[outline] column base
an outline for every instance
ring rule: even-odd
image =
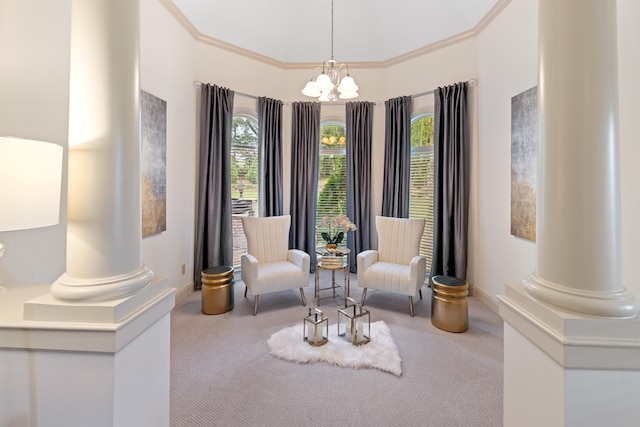
[[[576,313],[570,313],[542,303],[529,295],[522,284],[511,284],[506,286],[504,295],[499,295],[499,314],[506,321],[546,353],[564,368],[579,369],[627,369],[640,370],[640,315],[630,319],[608,319],[582,316]]]
[[[604,318],[627,319],[635,317],[640,310],[640,302],[634,296],[624,288],[619,291],[599,292],[570,289],[543,279],[534,273],[523,280],[523,287],[527,294],[537,300],[563,310],[579,314]]]
[[[24,302],[23,320],[30,321],[89,323],[100,323],[105,324],[122,322],[134,315],[143,307],[149,304],[153,304],[156,299],[165,297],[169,290],[166,278],[154,278],[149,285],[133,295],[126,297],[102,302],[88,301],[62,301],[54,297],[52,293],[44,294]]]
[[[75,301],[94,302],[115,300],[132,295],[149,285],[153,277],[153,272],[144,265],[142,265],[136,270],[126,275],[89,279],[79,279],[71,277],[65,273],[52,284],[51,289],[51,295],[57,299],[64,301]]]
[[[629,319],[607,319],[582,316],[553,308],[531,297],[521,284],[507,285],[505,295],[498,296],[500,314],[504,320],[504,427],[519,426],[562,425],[567,427],[593,425],[637,425],[640,418],[637,396],[640,392],[640,317]]]

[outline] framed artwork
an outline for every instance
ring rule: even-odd
[[[537,151],[539,136],[537,102],[537,87],[534,87],[511,98],[511,235],[535,242],[536,238],[537,168]]]
[[[166,231],[166,101],[141,90],[141,173],[142,215],[142,238]]]

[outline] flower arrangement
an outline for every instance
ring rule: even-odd
[[[356,225],[350,221],[350,219],[345,215],[340,214],[334,217],[323,216],[321,221],[318,227],[327,230],[321,232],[321,236],[327,244],[327,248],[333,247],[334,249],[340,243],[341,243],[346,233],[350,230],[356,231],[357,229]]]

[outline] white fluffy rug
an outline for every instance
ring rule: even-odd
[[[286,327],[270,336],[267,342],[271,355],[286,360],[301,363],[324,361],[330,364],[346,367],[356,368],[374,368],[400,376],[402,372],[399,352],[388,327],[383,321],[371,322],[371,341],[365,345],[354,346],[342,338],[337,336],[337,324],[329,324],[329,342],[322,346],[314,347],[305,342],[302,337],[302,325]]]

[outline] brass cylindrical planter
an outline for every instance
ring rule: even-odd
[[[232,310],[234,306],[234,291],[233,286],[235,282],[233,272],[233,267],[227,266],[219,266],[206,269],[201,273],[202,283],[202,312],[205,314],[221,314]]]
[[[434,276],[431,281],[432,285],[432,307],[431,320],[433,325],[440,329],[450,332],[465,332],[468,328],[468,304],[467,300],[468,290],[468,283],[464,280],[447,276]]]

